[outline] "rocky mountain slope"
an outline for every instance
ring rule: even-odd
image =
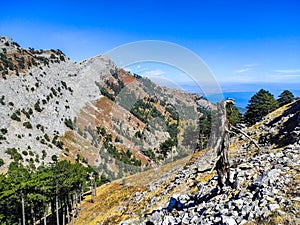
[[[266,116],[264,120],[245,130],[247,134],[260,143],[261,149],[259,150],[242,135],[238,135],[232,138],[230,153],[231,180],[234,186],[225,188],[221,191],[217,189],[217,175],[211,170],[212,164],[208,164],[207,152],[201,151],[181,160],[99,187],[97,191],[98,195],[96,203],[90,203],[90,196],[86,197],[82,210],[75,224],[156,224],[227,224],[231,225],[238,224],[300,224],[299,212],[300,208],[300,131],[300,100],[284,106]]]
[[[11,162],[21,162],[33,169],[44,163],[50,163],[59,159],[76,160],[96,167],[98,171],[113,179],[139,171],[143,168],[186,155],[195,148],[198,130],[197,123],[200,113],[198,108],[209,104],[198,96],[158,86],[147,79],[135,74],[131,74],[118,67],[106,56],[97,56],[75,64],[59,50],[36,50],[32,48],[26,49],[22,48],[10,38],[0,37],[0,158],[5,163],[0,167],[0,171],[5,172]]]

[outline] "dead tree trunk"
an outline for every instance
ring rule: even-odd
[[[217,154],[216,170],[218,175],[218,185],[221,189],[225,186],[230,185],[230,180],[229,182],[230,174],[230,167],[228,158],[229,142],[229,134],[228,129],[229,131],[228,123],[226,115],[226,107],[227,101],[221,101],[221,102],[217,104],[217,111],[218,115],[217,117],[218,121],[215,133],[216,135],[216,140],[215,151]]]
[[[214,151],[212,155],[217,155],[216,162],[211,171],[215,168],[217,172],[218,176],[218,185],[221,190],[225,186],[232,185],[230,181],[230,168],[228,156],[229,148],[230,133],[232,133],[231,129],[232,129],[241,133],[246,137],[253,143],[254,143],[257,148],[260,149],[259,145],[250,137],[245,133],[239,129],[235,127],[230,125],[226,113],[226,104],[234,104],[234,101],[230,100],[224,100],[217,104],[217,115],[213,124],[212,125],[212,131],[213,131],[211,136],[213,141],[213,147]]]

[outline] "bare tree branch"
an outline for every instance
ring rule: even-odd
[[[261,150],[260,146],[258,145],[254,139],[253,139],[248,135],[244,132],[238,128],[232,125],[231,124],[231,128],[232,128],[242,134],[247,138],[260,150]]]

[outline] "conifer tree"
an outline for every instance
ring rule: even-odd
[[[277,100],[279,104],[280,107],[293,101],[294,97],[293,93],[288,90],[284,90],[279,96],[278,100]]]
[[[278,103],[270,92],[263,89],[262,89],[252,96],[247,107],[246,106],[247,110],[245,114],[245,121],[249,124],[247,125],[252,125],[256,123],[257,122],[261,121],[264,116],[278,108]]]

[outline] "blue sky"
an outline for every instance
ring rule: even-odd
[[[33,47],[37,49],[45,49],[58,48],[74,61],[79,61],[108,51],[120,45],[135,41],[146,40],[161,40],[175,43],[191,50],[201,57],[211,70],[225,91],[255,91],[262,87],[275,87],[279,89],[300,89],[300,2],[296,0],[277,1],[277,0],[253,1],[200,1],[164,1],[160,0],[144,1],[88,1],[53,1],[1,1],[0,35],[9,36],[24,47]],[[172,78],[175,83],[181,84],[190,82],[188,78],[183,78],[180,72],[174,77],[175,70],[148,64],[140,65],[138,69],[149,76]]]

